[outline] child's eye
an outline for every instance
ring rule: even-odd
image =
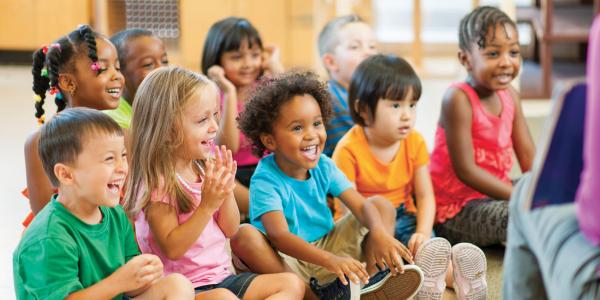
[[[154,67],[154,63],[149,63],[147,64],[142,65],[144,66],[142,67],[147,68],[149,69]]]
[[[498,56],[498,52],[496,51],[490,51],[492,52],[488,52],[486,55],[490,57],[496,57]]]
[[[168,65],[169,65],[169,61],[168,60],[165,60],[161,61],[161,64],[165,66]]]
[[[401,107],[399,103],[393,103],[392,106],[392,108],[397,109],[399,109]]]
[[[417,104],[415,101],[414,103],[412,103],[410,104],[410,108],[416,108]]]
[[[200,124],[205,122],[209,119],[205,117],[201,119],[197,122]]]
[[[126,159],[127,155],[127,153],[123,153],[122,156],[123,159]]]
[[[292,131],[300,131],[302,130],[302,126],[298,125],[294,127],[293,126]]]
[[[510,55],[514,57],[516,57],[520,55],[520,51],[516,50],[512,50],[511,52],[510,50]]]
[[[318,127],[322,125],[322,121],[317,121],[313,123],[314,128],[315,127]]]
[[[114,161],[115,157],[114,159],[114,156],[109,156],[107,157],[106,157],[104,161],[109,163],[113,161]]]
[[[107,68],[102,68],[98,69],[97,73],[98,75],[103,73],[104,72],[108,70]]]

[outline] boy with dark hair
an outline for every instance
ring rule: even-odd
[[[127,173],[127,165],[123,134],[119,126],[108,116],[99,111],[85,108],[73,108],[63,111],[42,127],[39,143],[39,154],[45,171],[54,186],[58,186],[58,192],[35,218],[25,233],[13,256],[13,266],[15,290],[18,299],[88,299],[92,298],[121,299],[121,295],[143,299],[192,299],[194,295],[191,283],[179,274],[163,277],[163,268],[160,259],[153,255],[140,255],[131,226],[123,209],[119,204],[119,198]]]

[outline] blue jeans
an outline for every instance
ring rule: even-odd
[[[201,292],[210,290],[218,288],[223,288],[227,289],[237,296],[238,298],[242,299],[248,287],[258,274],[246,272],[234,275],[231,275],[223,280],[221,283],[196,287],[195,290],[196,294]]]
[[[504,261],[504,278],[503,295],[504,299],[600,299],[600,276],[597,269],[600,264],[600,247],[593,246],[584,238],[579,228],[576,217],[574,204],[553,205],[526,212],[522,209],[526,199],[527,189],[531,181],[531,174],[525,174],[514,188],[509,206],[509,213],[508,236]]]
[[[407,213],[404,204],[401,204],[397,209],[395,233],[395,238],[406,246],[407,246],[411,236],[415,233],[417,224],[416,223],[416,216],[411,213]],[[435,234],[432,230],[431,238],[435,237]]]

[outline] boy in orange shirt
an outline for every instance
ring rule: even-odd
[[[416,115],[416,106],[421,94],[421,83],[414,71],[407,62],[400,58],[389,55],[376,55],[368,58],[361,63],[353,74],[349,89],[349,103],[352,118],[356,124],[338,143],[332,157],[337,166],[348,178],[365,198],[378,195],[386,198],[396,207],[395,216],[395,237],[407,247],[415,257],[415,262],[423,271],[425,278],[423,287],[417,295],[417,299],[441,299],[446,285],[452,286],[455,280],[458,288],[470,288],[481,281],[474,282],[471,278],[480,278],[485,272],[485,257],[482,251],[472,244],[459,244],[451,249],[449,242],[442,238],[434,238],[433,227],[435,212],[435,199],[428,168],[429,156],[423,137],[413,129]],[[449,265],[451,254],[455,271],[454,280],[447,270],[453,270]],[[343,214],[345,209],[335,209]],[[416,195],[416,206],[412,196]]]

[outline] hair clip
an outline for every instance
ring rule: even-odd
[[[46,45],[42,45],[41,49],[42,49],[43,54],[46,55],[48,51],[48,46]]]
[[[35,94],[33,97],[36,102],[41,102],[42,99],[40,95]]]
[[[52,48],[56,49],[61,50],[61,47],[59,43],[54,43],[50,45],[50,48]]]
[[[93,62],[91,66],[91,69],[96,72],[98,72],[100,70],[100,66],[99,66],[98,62]]]
[[[57,87],[53,86],[50,89],[50,95],[54,95],[60,92]]]
[[[43,125],[45,122],[45,115],[43,115],[39,118],[38,119],[38,123],[39,125]]]
[[[43,77],[48,77],[48,70],[45,68],[44,67],[41,71],[40,75]]]
[[[61,92],[57,92],[55,96],[56,99],[61,100],[63,99],[63,97]]]

